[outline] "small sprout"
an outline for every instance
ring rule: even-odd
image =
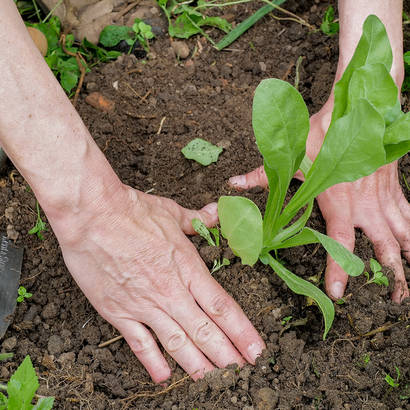
[[[399,382],[400,376],[400,371],[398,367],[396,365],[395,367],[397,376],[395,380],[390,374],[386,374],[385,379],[386,382],[393,388],[398,388],[400,384]]]
[[[44,239],[42,232],[43,232],[47,231],[46,224],[41,218],[39,204],[37,200],[36,202],[37,216],[36,224],[35,225],[28,233],[32,235],[36,234],[39,239],[42,240]]]
[[[214,228],[209,228],[209,230],[212,234],[214,238],[216,246],[217,247],[219,247],[220,243],[220,233],[218,228],[216,227]]]
[[[0,361],[6,360],[11,358],[15,355],[12,353],[0,353]]]
[[[26,288],[22,286],[20,286],[18,290],[18,293],[17,302],[21,303],[22,302],[26,299],[28,299],[32,297],[33,296],[32,293],[27,292]]]
[[[329,6],[326,11],[323,17],[322,23],[320,27],[321,31],[325,34],[329,36],[333,36],[339,32],[339,24],[335,18],[334,8],[331,6]]]
[[[215,238],[216,239],[215,233],[208,229],[205,225],[200,219],[196,218],[193,218],[191,222],[194,230],[203,238],[206,240],[209,246],[218,246],[219,244],[219,233],[217,229],[218,235],[218,239],[214,241],[214,240],[211,236],[211,231]],[[218,242],[218,245],[215,243]]]
[[[223,150],[223,148],[214,145],[200,138],[196,138],[189,142],[181,151],[185,158],[194,160],[204,166],[208,166],[213,162],[217,161],[220,154]]]
[[[337,300],[336,303],[336,304],[340,305],[345,304],[345,299],[343,298],[341,298]]]
[[[291,322],[292,316],[287,316],[283,318],[281,322],[282,325],[286,325],[290,320]]]
[[[222,263],[219,258],[219,260],[215,259],[213,265],[213,267],[210,273],[212,274],[219,270],[221,267],[230,265],[230,261],[226,258],[223,258]]]
[[[366,285],[373,283],[378,284],[376,285],[386,286],[386,288],[389,284],[388,278],[386,277],[382,271],[382,267],[381,266],[376,260],[371,258],[370,261],[370,266],[372,273],[373,271],[373,276],[370,280],[370,276],[369,273],[365,271],[364,273],[367,279]]]
[[[357,362],[357,366],[360,368],[366,368],[368,364],[369,364],[371,360],[370,358],[370,354],[369,353],[365,353],[367,354],[362,355],[360,359]]]

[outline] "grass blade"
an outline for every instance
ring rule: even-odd
[[[220,51],[225,48],[231,44],[258,21],[267,14],[275,9],[275,7],[268,5],[264,5],[251,16],[238,25],[230,32],[224,37],[216,44],[216,48]],[[287,0],[273,0],[272,3],[278,6],[284,3]]]

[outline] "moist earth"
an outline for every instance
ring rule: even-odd
[[[73,281],[64,264],[58,244],[51,230],[45,232],[43,241],[27,233],[36,221],[36,201],[27,184],[10,163],[0,182],[0,201],[1,229],[25,251],[21,282],[34,296],[17,307],[12,323],[2,342],[2,350],[16,353],[12,359],[2,363],[0,377],[5,383],[26,354],[30,355],[39,376],[39,395],[55,396],[55,409],[244,409],[410,409],[410,300],[397,305],[390,301],[390,289],[373,284],[364,286],[365,276],[350,279],[344,304],[337,305],[335,322],[326,340],[322,341],[323,321],[318,309],[303,297],[294,295],[272,271],[259,263],[252,267],[242,266],[223,241],[218,255],[199,236],[191,238],[210,269],[215,257],[227,257],[231,263],[212,275],[237,301],[265,340],[267,348],[256,364],[216,370],[197,382],[190,380],[179,366],[166,354],[173,372],[167,387],[155,385],[123,339],[101,348],[97,345],[118,335],[116,330],[99,316]],[[254,89],[263,78],[274,77],[295,83],[297,59],[304,56],[299,68],[299,88],[311,113],[317,112],[328,97],[337,63],[337,36],[329,37],[292,21],[279,20],[269,14],[225,51],[217,52],[205,38],[196,37],[186,41],[191,56],[184,61],[176,57],[169,36],[163,35],[152,43],[150,57],[143,61],[126,55],[112,63],[95,67],[86,77],[77,108],[95,140],[123,182],[143,191],[171,198],[187,208],[199,208],[223,195],[235,194],[226,183],[228,177],[249,171],[262,164],[251,129],[251,106]],[[314,244],[280,252],[280,257],[288,268],[300,276],[322,282],[326,261],[326,251]],[[225,148],[217,163],[204,167],[183,157],[179,150],[197,136]],[[289,0],[284,6],[318,28],[329,1],[296,1]],[[87,104],[84,99],[96,90],[115,103],[115,109],[108,114]],[[254,12],[259,5],[250,2],[224,10],[236,24]],[[355,253],[368,262],[374,254],[371,242],[358,230]],[[403,180],[409,181],[410,161],[408,156],[400,161],[399,178],[408,199],[409,191]],[[244,194],[262,207],[267,197],[267,190],[255,188]],[[324,233],[326,227],[319,211],[316,207],[308,224]],[[386,373],[398,380],[399,387],[392,387],[385,381]],[[404,110],[409,111],[409,95],[404,94],[402,100]],[[217,40],[220,33],[212,29],[206,32]],[[410,29],[405,29],[405,44],[408,49]],[[403,260],[407,281],[410,277],[409,267]],[[300,184],[293,180],[291,191]]]

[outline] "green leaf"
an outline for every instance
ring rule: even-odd
[[[7,406],[8,400],[6,396],[2,393],[0,391],[0,410],[7,410]]]
[[[388,278],[382,273],[384,272],[377,271],[379,272],[375,272],[373,279],[369,282],[388,287],[389,283]]]
[[[392,162],[398,159],[410,151],[410,142],[409,138],[410,132],[410,113],[405,113],[407,114],[402,114],[391,124],[387,128],[384,136],[384,140],[386,155],[386,163]]]
[[[9,409],[27,410],[31,409],[31,402],[39,385],[36,374],[29,356],[26,356],[22,363],[11,377],[8,383],[7,389],[8,395],[8,405]]]
[[[331,36],[338,33],[339,29],[339,23],[335,22],[334,21],[335,14],[334,13],[334,8],[331,6],[329,6],[326,11],[321,25],[320,28],[325,35]]]
[[[65,91],[69,93],[75,87],[76,87],[79,77],[79,75],[75,72],[69,70],[65,70],[61,72],[61,74],[60,81],[61,85]]]
[[[38,23],[30,25],[40,30],[45,36],[47,40],[48,46],[47,56],[50,53],[54,50],[60,47],[59,42],[59,33],[57,33],[54,26],[49,23]]]
[[[100,34],[99,42],[106,47],[113,47],[117,45],[120,41],[129,39],[133,40],[133,36],[131,35],[132,31],[129,27],[125,26],[108,25],[104,28]]]
[[[362,260],[344,247],[344,246],[332,238],[328,236],[309,228],[304,229],[311,232],[322,245],[339,266],[350,276],[358,276],[362,274],[364,270],[364,264]]]
[[[220,154],[223,150],[223,148],[214,145],[200,138],[196,138],[189,142],[181,151],[185,158],[194,160],[202,165],[207,166],[213,162],[217,161]]]
[[[370,267],[373,273],[375,273],[381,271],[382,269],[381,265],[375,259],[371,258],[370,261]]]
[[[277,79],[268,79],[261,82],[256,89],[253,104],[253,110],[252,123],[257,144],[260,151],[264,158],[265,171],[268,178],[270,190],[264,220],[264,242],[269,244],[277,230],[277,221],[290,181],[300,165],[305,154],[306,141],[309,129],[309,114],[302,97],[297,90],[288,83]]]
[[[286,229],[282,229],[274,238],[271,244],[267,246],[268,250],[279,249],[284,246],[279,246],[290,238],[299,233],[300,233],[305,226],[312,212],[314,200],[311,200],[308,205],[302,216],[294,223]],[[305,242],[302,244],[313,243],[311,242]],[[293,246],[298,246],[297,244]]]
[[[312,298],[317,304],[322,312],[325,323],[325,328],[323,336],[323,340],[326,338],[327,334],[331,327],[334,319],[335,312],[333,303],[322,291],[311,283],[299,277],[288,270],[281,264],[277,261],[269,254],[265,254],[261,259],[262,262],[269,265],[294,293]]]
[[[280,217],[279,226],[285,226],[305,204],[329,187],[342,182],[352,182],[364,176],[370,175],[386,162],[386,156],[383,141],[385,126],[382,116],[366,100],[360,99],[353,110],[343,117],[337,120],[329,129],[321,149],[304,182],[287,206]]]
[[[214,241],[211,236],[210,232],[203,222],[199,219],[198,218],[194,218],[191,222],[194,229],[199,235],[207,241],[209,246],[216,246],[215,242]]]
[[[243,197],[232,197],[222,196],[218,202],[218,213],[221,226],[221,233],[228,241],[228,243],[234,254],[240,257],[243,264],[253,266],[257,261],[262,248],[263,238],[263,226],[261,213],[256,205],[248,199]]]
[[[384,64],[388,72],[390,72],[392,61],[392,51],[385,27],[378,17],[374,15],[370,15],[366,19],[363,25],[363,32],[353,56],[341,79],[335,86],[335,99],[334,108],[332,116],[332,123],[344,115],[347,106],[348,90],[349,83],[354,70],[367,64],[378,63]]]
[[[33,408],[32,410],[48,410],[52,408],[54,403],[54,398],[52,397],[43,397],[39,399],[37,403]]]
[[[0,353],[0,361],[6,360],[13,357],[14,354],[12,353]]]
[[[215,228],[209,228],[209,232],[211,232],[214,237],[214,240],[217,247],[219,247],[220,243],[220,239],[219,230],[216,226]]]
[[[355,70],[352,74],[348,89],[348,100],[346,112],[349,112],[357,104],[360,99],[365,99],[385,118],[394,108],[398,100],[398,89],[389,73],[384,65],[379,63],[368,64]]]
[[[358,276],[363,273],[364,268],[364,264],[362,260],[348,250],[341,244],[330,237],[314,230],[310,228],[304,228],[301,232],[283,242],[276,245],[274,249],[278,249],[294,247],[314,243],[321,243],[326,250],[335,261],[345,272],[351,276]]]

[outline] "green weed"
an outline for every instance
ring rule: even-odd
[[[385,286],[387,287],[389,284],[388,278],[386,277],[382,271],[382,267],[381,266],[375,259],[371,258],[370,261],[370,267],[373,274],[373,275],[372,279],[367,271],[363,272],[367,279],[367,282],[362,286],[374,283],[378,285]]]
[[[36,234],[39,239],[42,240],[44,239],[43,232],[47,231],[46,224],[42,219],[40,213],[40,209],[38,201],[36,201],[37,217],[36,223],[34,227],[27,232],[31,235],[32,235]]]
[[[323,33],[329,36],[333,36],[339,32],[339,23],[335,19],[335,15],[334,8],[330,5],[327,9],[323,17],[322,22],[320,28]]]
[[[18,290],[18,296],[16,300],[20,303],[27,299],[31,298],[34,295],[31,293],[27,292],[26,288],[22,286],[20,286]]]
[[[39,386],[38,379],[31,361],[30,356],[26,356],[23,361],[11,377],[7,385],[0,384],[0,389],[7,393],[7,396],[0,392],[0,410],[35,409],[47,410],[52,408],[54,401],[54,397],[41,397],[34,406],[31,403]]]

